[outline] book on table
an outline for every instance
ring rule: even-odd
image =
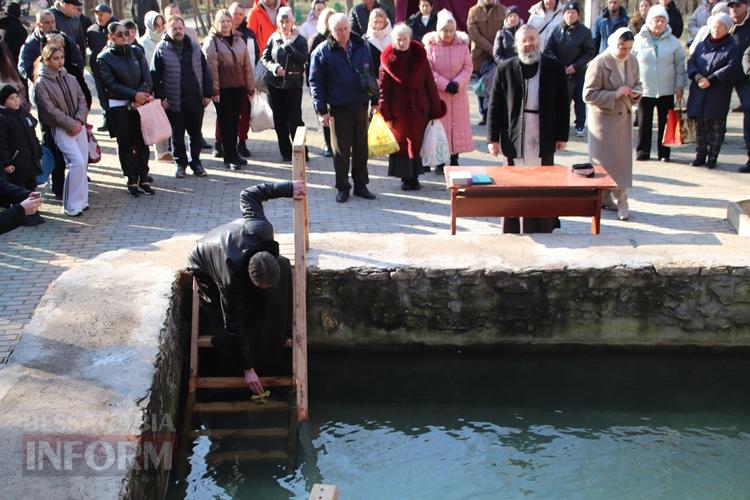
[[[471,185],[488,185],[493,184],[493,180],[489,175],[481,174],[476,174],[471,176]]]

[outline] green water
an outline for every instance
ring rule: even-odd
[[[297,454],[290,468],[286,461],[206,464],[204,458],[209,449],[283,448],[283,441],[214,440],[203,437],[193,442],[188,473],[174,480],[168,498],[305,499],[313,483],[336,484],[343,499],[507,499],[519,498],[630,499],[671,498],[750,499],[750,356],[709,355],[539,354],[454,354],[330,354],[314,356],[310,362],[310,422],[300,429]],[[207,427],[284,425],[280,418],[236,416],[199,424]]]

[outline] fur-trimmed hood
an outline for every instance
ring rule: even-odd
[[[462,31],[456,31],[455,35],[450,45],[454,46],[459,45],[469,45],[470,41],[468,34]],[[441,44],[439,37],[437,32],[430,32],[423,37],[422,42],[424,46]]]

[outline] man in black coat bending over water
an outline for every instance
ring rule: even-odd
[[[279,255],[279,245],[274,239],[273,227],[264,214],[262,203],[266,200],[283,197],[301,199],[307,194],[303,181],[280,183],[266,183],[244,189],[241,194],[242,218],[215,228],[198,241],[188,258],[188,268],[197,280],[202,305],[208,312],[214,335],[212,343],[227,364],[244,372],[245,381],[252,393],[259,394],[264,390],[256,372],[275,365],[281,357],[284,343],[291,329],[292,308],[291,267],[288,259]]]

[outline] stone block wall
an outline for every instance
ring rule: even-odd
[[[141,439],[168,437],[169,432],[175,432],[173,443],[175,454],[171,463],[172,467],[176,466],[180,452],[178,438],[179,414],[185,401],[185,389],[189,350],[191,307],[192,276],[185,272],[178,272],[173,283],[170,304],[165,316],[165,320],[159,335],[159,350],[154,362],[154,374],[150,393],[142,401],[144,405],[143,422],[141,429]],[[142,499],[159,499],[163,497],[170,471],[163,467],[149,470],[132,468],[123,485],[121,498]]]
[[[627,346],[708,346],[715,347],[750,346],[750,269],[726,267],[656,268],[652,266],[636,268],[534,270],[523,272],[481,270],[356,268],[341,270],[310,270],[308,287],[309,336],[311,345],[380,347],[403,344],[448,345],[537,344],[573,344]]]

